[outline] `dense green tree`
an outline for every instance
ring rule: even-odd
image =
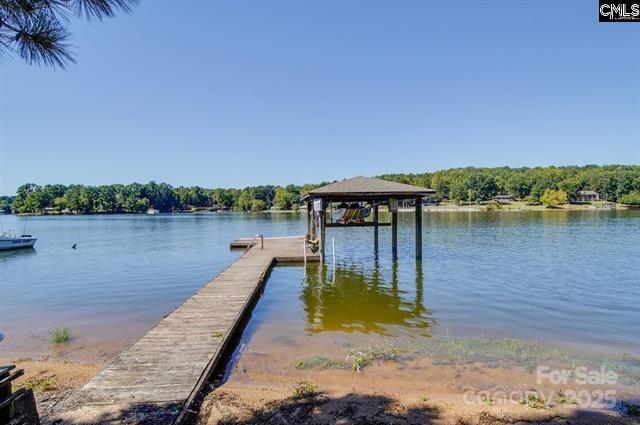
[[[97,194],[97,191],[88,190],[86,186],[82,185],[70,185],[65,196],[67,200],[67,207],[73,212],[84,214],[93,212],[94,201]]]
[[[568,198],[567,193],[560,189],[559,190],[551,189],[547,189],[540,198],[540,200],[546,207],[550,208],[557,207],[564,204],[568,203]]]
[[[11,196],[0,196],[0,212],[5,213],[10,213],[11,211],[11,207],[14,201],[15,197]]]
[[[228,209],[232,209],[235,203],[236,199],[236,191],[231,189],[225,189],[219,188],[214,190],[215,203],[220,207]]]
[[[266,209],[266,204],[263,200],[257,199],[253,199],[251,202],[251,208],[250,206],[251,211],[256,212]]]
[[[640,191],[638,192],[633,192],[623,195],[619,198],[619,202],[626,205],[636,206],[640,206]]]
[[[123,211],[133,213],[142,212],[141,207],[142,203],[148,203],[148,199],[145,196],[143,185],[137,183],[133,183],[128,185],[124,186],[123,191]],[[146,202],[137,202],[143,198],[146,198]]]
[[[60,213],[67,209],[67,198],[63,196],[64,197],[58,197],[54,198],[53,203],[53,208],[54,208]]]
[[[151,181],[144,186],[145,197],[149,200],[151,206],[163,212],[168,212],[172,210],[176,204],[176,195],[172,187],[165,183],[158,184],[154,181]],[[189,188],[187,189],[189,203],[187,205],[201,204],[206,204],[208,198],[203,189],[197,190],[193,188]]]
[[[42,198],[38,197],[38,193],[43,189],[40,186],[33,183],[28,183],[20,186],[17,190],[12,206],[13,210],[20,213],[34,213],[39,212],[44,207],[39,202]]]
[[[450,179],[446,176],[442,176],[434,175],[431,179],[430,187],[436,191],[436,196],[437,200],[450,199],[450,189],[451,183]]]
[[[245,188],[240,194],[236,200],[234,206],[234,210],[239,211],[247,211],[251,210],[252,205],[254,198],[252,192],[249,188]]]
[[[493,198],[497,193],[498,188],[494,177],[486,172],[477,172],[470,175],[466,182],[467,194],[467,200],[473,202],[486,201]]]
[[[514,173],[509,176],[506,181],[505,185],[506,193],[511,195],[515,198],[520,199],[524,199],[530,193],[531,189],[530,182],[523,173]]]
[[[104,185],[97,187],[97,198],[94,203],[96,210],[109,213],[118,212],[122,212],[124,208],[123,203],[123,198],[122,194],[124,186],[120,185]]]
[[[564,191],[567,195],[569,201],[574,201],[577,199],[578,191],[583,187],[584,183],[579,179],[575,177],[571,177],[563,180],[558,184],[558,188]]]
[[[264,186],[259,186],[247,188],[244,190],[248,190],[251,194],[252,198],[261,200],[265,202],[265,208],[269,208],[272,206],[272,202],[275,194],[275,186],[269,185]]]
[[[458,179],[456,179],[451,182],[449,197],[450,199],[459,202],[468,200],[468,195],[467,186],[465,181]]]
[[[284,188],[276,188],[273,200],[273,205],[276,209],[283,210],[289,210],[296,201],[296,196],[294,193],[290,192]]]

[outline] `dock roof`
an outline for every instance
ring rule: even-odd
[[[305,195],[303,199],[314,199],[321,198],[325,199],[366,200],[372,200],[393,198],[400,199],[414,198],[434,194],[435,190],[426,188],[374,178],[358,176],[330,184],[310,191]]]

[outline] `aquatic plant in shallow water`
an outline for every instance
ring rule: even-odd
[[[377,360],[396,360],[400,356],[400,352],[397,348],[395,342],[387,342],[389,343],[375,344],[371,344],[363,350],[354,349],[349,352],[347,356],[347,362],[351,363],[353,369],[358,371],[367,365],[372,361]]]
[[[315,369],[319,370],[330,369],[347,369],[351,366],[346,362],[343,361],[330,359],[326,357],[314,355],[308,358],[297,361],[294,365],[296,369]]]
[[[393,361],[406,360],[428,355],[436,364],[464,364],[479,363],[489,367],[500,367],[504,368],[521,367],[531,372],[539,365],[561,365],[573,370],[577,364],[595,368],[604,367],[617,373],[621,383],[636,385],[640,380],[640,359],[627,355],[615,357],[592,354],[578,354],[556,347],[544,345],[537,342],[508,339],[471,338],[448,336],[440,336],[427,339],[406,341],[396,340],[388,340],[378,343],[373,343],[364,347],[350,349],[346,355],[346,362],[319,356],[313,356],[296,362],[295,367],[299,369],[311,369],[350,368],[359,371],[370,365],[374,360]]]
[[[71,338],[71,332],[69,328],[65,327],[57,327],[52,330],[51,334],[52,338],[52,341],[57,344],[61,344],[69,342]]]

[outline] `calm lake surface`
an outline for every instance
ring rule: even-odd
[[[467,336],[506,337],[546,342],[585,351],[640,354],[640,211],[583,212],[547,211],[539,212],[432,212],[424,214],[424,260],[415,262],[413,213],[399,215],[399,262],[391,262],[389,228],[381,228],[379,256],[374,254],[372,228],[328,229],[329,242],[335,236],[336,254],[335,270],[330,256],[325,266],[275,268],[244,332],[243,342],[259,334],[320,341],[328,335],[426,338],[441,334]],[[305,229],[304,214],[246,214],[225,213],[205,215],[23,217],[0,216],[4,228],[32,234],[39,239],[34,250],[0,252],[0,331],[6,335],[0,347],[0,357],[35,356],[53,351],[49,333],[54,326],[68,326],[74,337],[67,349],[79,358],[108,358],[140,337],[146,330],[232,262],[241,252],[228,250],[230,240],[262,233],[267,236],[303,235]]]

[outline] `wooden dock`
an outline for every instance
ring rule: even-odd
[[[155,406],[169,406],[176,412],[155,423],[180,422],[216,367],[225,349],[261,290],[272,267],[278,263],[304,261],[303,237],[264,239],[263,250],[259,238],[253,241],[253,246],[225,270],[161,320],[145,335],[122,353],[80,391],[79,403],[82,413],[89,421],[108,416],[114,419],[113,423],[118,423],[117,417],[125,412],[136,412],[135,405]],[[232,243],[232,247],[247,247],[251,240],[241,239]],[[307,261],[319,261],[319,256],[307,251]],[[108,414],[100,411],[103,404]],[[114,406],[121,406],[114,412]]]

